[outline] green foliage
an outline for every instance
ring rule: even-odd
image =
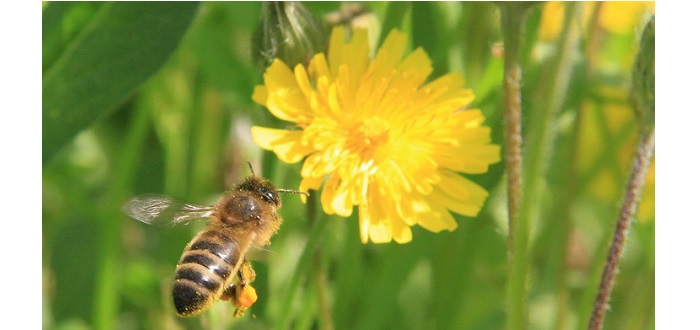
[[[212,203],[220,193],[248,174],[247,161],[279,187],[298,188],[300,164],[287,165],[255,146],[250,139],[250,126],[283,127],[267,110],[253,104],[250,96],[262,77],[251,54],[252,40],[262,10],[259,2],[138,3],[49,2],[42,12],[43,133],[42,210],[43,328],[48,329],[322,328],[331,322],[337,329],[503,329],[506,325],[506,290],[508,275],[506,210],[502,162],[485,174],[469,177],[490,191],[488,202],[477,218],[456,217],[460,226],[453,232],[431,233],[415,226],[413,241],[407,244],[361,245],[356,211],[349,219],[325,216],[319,207],[301,203],[296,195],[282,195],[284,224],[267,251],[255,251],[253,261],[259,298],[243,319],[232,319],[232,305],[219,302],[200,318],[177,319],[169,294],[172,277],[182,249],[203,224],[162,228],[131,220],[120,211],[125,200],[139,193],[162,193],[196,204]],[[551,145],[542,151],[546,163],[530,235],[527,283],[528,324],[531,329],[586,328],[639,128],[625,92],[638,46],[633,33],[610,32],[581,24],[582,16],[572,17],[579,40],[562,61],[559,34],[548,40],[543,26],[552,15],[541,3],[529,9],[522,48],[525,150],[531,130],[547,126]],[[379,17],[382,37],[393,27],[410,34],[412,46],[424,48],[431,57],[436,75],[459,70],[476,96],[474,105],[483,111],[495,142],[502,145],[503,71],[498,9],[493,3],[411,2],[365,3]],[[649,329],[654,325],[654,238],[653,185],[640,206],[639,220],[633,224],[612,297],[612,311],[605,318],[607,329]],[[319,18],[341,7],[341,3],[311,2],[303,4]],[[562,81],[569,87],[560,92],[551,82]],[[603,4],[588,4],[594,12]],[[546,107],[554,107],[550,115],[544,115]]]
[[[190,23],[198,4],[193,2],[171,3],[149,2],[118,2],[99,5],[94,4],[52,3],[44,10],[43,40],[47,46],[44,50],[42,63],[43,67],[42,99],[43,103],[42,157],[44,164],[63,146],[107,111],[117,106],[144,81],[158,70],[173,52]]]

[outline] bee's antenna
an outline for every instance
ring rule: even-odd
[[[305,195],[305,196],[309,196],[309,193],[307,192],[300,191],[288,189],[278,189],[275,191],[280,192],[289,193]]]
[[[277,192],[291,193],[295,194],[299,194],[307,196],[309,196],[309,193],[295,190],[287,189],[276,189]],[[248,163],[250,169],[253,176],[255,176],[255,174],[252,163],[250,161],[246,162]]]
[[[250,169],[253,176],[255,176],[255,174],[252,163],[250,161],[246,162],[248,163]]]

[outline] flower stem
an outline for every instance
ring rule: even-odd
[[[276,326],[277,329],[288,329],[291,310],[297,289],[300,285],[302,278],[309,274],[314,257],[325,236],[324,232],[328,222],[327,219],[315,219],[316,209],[316,199],[313,192],[310,192],[311,195],[307,198],[307,215],[311,221],[312,227],[308,236],[308,240],[296,267],[284,297],[283,305],[283,309],[279,322]]]
[[[323,249],[318,248],[314,248],[315,252],[313,258],[313,265],[314,279],[316,286],[316,292],[318,293],[319,313],[319,328],[325,330],[330,330],[334,329],[332,313],[331,311],[329,298],[327,280],[327,274],[324,266],[324,256]],[[316,222],[328,222],[328,219],[317,219],[316,214],[317,202],[313,195],[307,200],[307,216],[312,225]]]
[[[527,318],[527,313],[525,309],[525,274],[519,272],[526,269],[524,250],[516,250],[514,236],[518,229],[518,218],[522,195],[522,136],[521,132],[522,118],[520,87],[521,73],[519,49],[522,38],[522,28],[524,17],[524,12],[516,3],[501,3],[500,8],[505,57],[504,70],[504,99],[505,103],[504,116],[504,141],[507,176],[508,218],[509,229],[508,240],[509,269],[507,293],[507,329],[524,329]]]
[[[528,153],[522,159],[522,151],[520,95],[520,68],[518,64],[521,31],[528,3],[508,3],[501,6],[501,19],[504,36],[505,62],[504,86],[506,101],[506,165],[508,169],[509,211],[509,248],[510,266],[507,292],[508,312],[507,325],[509,329],[525,329],[527,325],[526,289],[529,259],[529,238],[531,225],[540,205],[543,192],[543,179],[551,150],[553,138],[555,115],[562,106],[571,75],[578,33],[572,28],[573,17],[580,11],[580,4],[567,4],[566,17],[558,47],[559,51],[551,66],[550,83],[552,87],[547,89],[546,102],[541,112],[537,113],[537,120],[533,120],[527,140],[528,146]],[[528,195],[523,195],[522,191],[527,191]]]
[[[509,236],[508,240],[509,252],[512,256],[513,236],[522,197],[522,139],[521,128],[522,124],[520,87],[521,71],[519,60],[519,51],[522,38],[522,27],[524,14],[517,5],[510,3],[502,3],[501,8],[501,21],[505,54],[504,75],[504,133],[505,155],[507,174],[507,185]]]
[[[633,214],[636,212],[637,206],[652,157],[654,153],[654,129],[652,128],[647,132],[643,133],[642,138],[638,146],[636,156],[633,165],[622,205],[618,218],[616,227],[610,247],[605,267],[601,279],[593,311],[590,318],[589,327],[590,330],[596,330],[601,329],[603,322],[605,312],[610,296],[612,290],[614,277],[617,271],[622,251],[626,236]]]
[[[327,278],[327,274],[324,267],[323,251],[320,248],[314,256],[314,278],[318,295],[318,300],[320,309],[319,312],[319,328],[325,330],[330,330],[334,329],[333,321],[328,291]]]
[[[631,104],[640,118],[641,136],[632,168],[631,173],[609,250],[593,310],[589,322],[589,329],[598,329],[602,327],[605,311],[611,294],[614,278],[617,271],[623,247],[632,216],[636,211],[638,203],[655,148],[654,138],[655,132],[654,126],[655,116],[655,20],[653,16],[647,23],[640,39],[639,49],[632,74],[632,85],[630,90]]]

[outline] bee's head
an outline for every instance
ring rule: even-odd
[[[278,190],[273,186],[271,182],[263,178],[252,175],[247,178],[235,188],[237,190],[250,192],[261,198],[265,202],[273,205],[278,208],[281,206],[281,201],[277,192]]]
[[[244,180],[244,181],[235,188],[240,190],[252,192],[259,196],[265,201],[276,206],[277,208],[281,207],[281,201],[279,197],[278,192],[301,194],[308,196],[310,195],[306,192],[287,189],[278,189],[274,187],[271,182],[263,178],[256,176],[251,163],[248,162],[252,175]]]

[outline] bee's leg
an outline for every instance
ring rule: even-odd
[[[235,283],[231,283],[222,293],[221,300],[231,300],[232,303],[236,308],[234,312],[234,317],[238,318],[244,315],[245,311],[255,303],[257,299],[257,294],[255,288],[250,284],[255,280],[256,274],[249,262],[245,258],[237,272],[238,279]]]

